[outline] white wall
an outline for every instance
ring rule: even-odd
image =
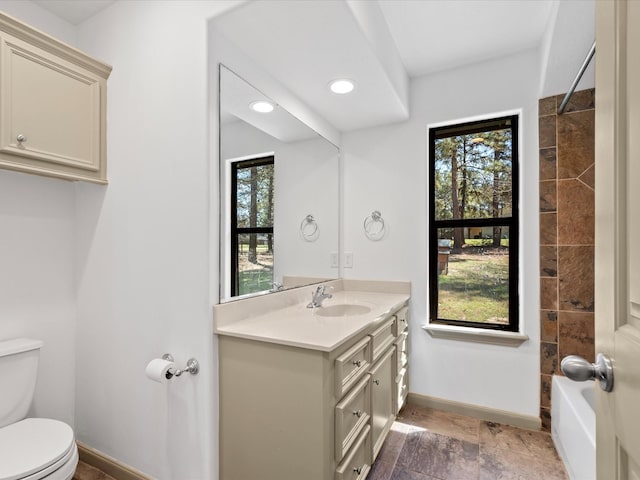
[[[539,97],[544,98],[552,95],[563,94],[568,91],[595,39],[595,0],[573,0],[569,1],[559,1],[554,7],[552,17],[549,23],[540,49],[542,66],[541,70],[539,90]],[[595,87],[595,59],[592,59],[582,78],[577,86],[576,91]]]
[[[77,226],[78,344],[76,430],[79,440],[158,479],[200,480],[217,477],[217,439],[215,421],[218,400],[214,390],[217,373],[211,318],[212,292],[217,288],[217,272],[209,272],[209,254],[217,255],[217,242],[209,236],[210,213],[210,182],[213,162],[209,155],[210,132],[216,132],[217,125],[209,123],[209,95],[207,45],[207,19],[234,4],[226,1],[119,1],[78,27],[78,47],[115,66],[108,82],[108,187],[77,184]],[[198,376],[186,375],[165,386],[146,379],[143,371],[148,361],[168,351],[182,364],[193,355],[203,366]]]
[[[0,340],[24,336],[44,340],[44,345],[41,351],[37,387],[31,415],[55,418],[73,424],[74,416],[74,402],[76,319],[73,267],[74,235],[74,201],[73,184],[64,181],[5,171],[0,172]]]
[[[354,253],[354,268],[344,270],[345,277],[387,280],[408,280],[412,282],[411,316],[410,320],[411,346],[410,392],[538,417],[539,390],[538,381],[539,366],[538,205],[537,98],[539,73],[538,52],[532,52],[414,79],[411,92],[411,120],[404,123],[344,134],[342,145],[344,168],[344,249]],[[427,267],[426,244],[427,220],[427,125],[515,109],[521,109],[521,231],[522,253],[521,278],[521,321],[530,340],[518,347],[496,346],[433,338],[420,327],[427,322]],[[382,212],[388,232],[383,240],[373,243],[365,237],[362,226],[364,218],[376,209]]]
[[[65,181],[0,170],[0,339],[26,336],[43,340],[45,345],[41,351],[37,385],[31,415],[55,418],[73,425],[74,421],[76,316],[73,266],[75,209],[74,204],[74,184]],[[75,31],[72,25],[39,8],[30,2],[1,0],[0,11],[29,23],[70,43],[75,40]]]

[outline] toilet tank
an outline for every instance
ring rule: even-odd
[[[39,352],[43,343],[39,340],[22,338],[0,341],[0,393],[0,428],[25,418],[32,401],[36,383]]]

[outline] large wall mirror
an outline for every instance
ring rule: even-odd
[[[220,285],[220,300],[225,301],[314,283],[338,276],[339,222],[339,149],[224,65],[219,64],[220,103],[220,194],[221,198]]]

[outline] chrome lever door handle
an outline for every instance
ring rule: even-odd
[[[570,379],[576,381],[598,380],[600,386],[604,391],[609,392],[613,391],[614,379],[613,367],[611,359],[602,353],[598,353],[596,357],[596,363],[591,363],[578,355],[571,355],[564,358],[561,363],[561,371]]]

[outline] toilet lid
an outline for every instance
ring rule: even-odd
[[[74,437],[73,430],[66,424],[57,420],[37,418],[23,420],[0,429],[0,480],[16,480],[31,476],[30,480],[40,478],[36,473],[46,469],[49,473],[52,470],[47,468],[64,458],[74,447]]]

